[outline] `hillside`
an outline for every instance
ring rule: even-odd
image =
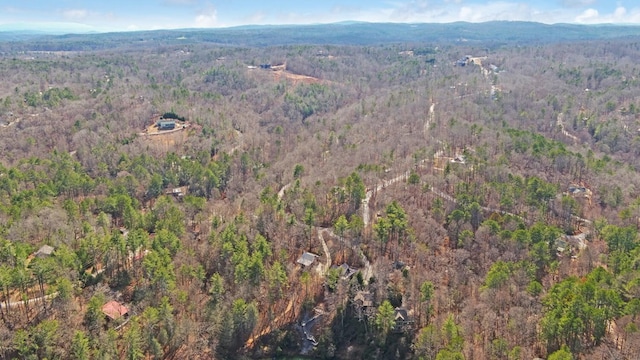
[[[433,23],[420,23],[412,24],[351,22],[310,25],[244,26],[214,29],[193,29],[126,32],[93,34],[77,33],[58,35],[25,31],[0,31],[0,52],[21,51],[79,51],[124,48],[155,48],[163,46],[206,44],[222,46],[261,47],[283,45],[346,45],[417,44],[425,43],[443,45],[464,43],[493,48],[508,44],[529,45],[534,44],[627,38],[631,38],[640,35],[640,26],[628,25],[588,25],[556,24],[550,25],[531,22],[509,21],[496,21],[481,23],[458,22],[441,24]]]
[[[305,357],[323,359],[532,359],[572,355],[575,359],[636,358],[640,355],[639,220],[640,43],[634,27],[582,27],[520,23],[409,25],[350,23],[301,27],[246,28],[33,37],[0,43],[0,318],[0,358],[51,359],[220,359]]]

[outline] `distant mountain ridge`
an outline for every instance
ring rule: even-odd
[[[547,24],[517,21],[494,21],[481,23],[456,22],[452,23],[382,23],[348,22],[325,24],[299,25],[252,25],[227,28],[203,29],[187,29],[81,34],[52,35],[34,32],[18,31],[0,31],[0,51],[21,50],[38,50],[42,51],[107,49],[131,46],[156,46],[161,45],[205,43],[229,46],[244,46],[255,47],[302,44],[309,45],[369,45],[399,43],[453,43],[466,42],[486,45],[548,43],[554,42],[577,41],[631,37],[640,37],[640,25],[601,25]]]
[[[19,35],[53,35],[76,34],[98,33],[100,30],[91,26],[79,23],[65,22],[50,22],[48,23],[40,23],[36,24],[26,23],[14,23],[0,24],[0,37],[4,33],[8,32]]]

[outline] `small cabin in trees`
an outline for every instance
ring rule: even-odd
[[[129,311],[125,306],[114,300],[112,300],[103,305],[102,311],[106,317],[110,320],[114,321],[119,319],[128,317]]]
[[[588,188],[579,184],[570,184],[567,190],[566,194],[571,196],[576,199],[584,199],[585,203],[586,201],[589,206],[591,206],[591,202],[592,196],[593,195],[592,191]]]
[[[368,308],[373,307],[373,295],[368,291],[358,291],[355,296],[354,299],[354,303],[358,306],[364,308]]]
[[[371,317],[375,315],[374,299],[373,295],[368,291],[358,291],[353,299],[353,303],[356,316],[358,318],[361,320]]]
[[[562,256],[563,252],[564,253],[568,246],[565,235],[555,240],[555,242],[556,252],[558,256]]]
[[[465,164],[466,162],[464,155],[457,155],[452,159],[449,161],[452,163],[456,163]]]
[[[586,247],[587,237],[587,233],[580,233],[573,235],[563,235],[555,240],[556,254],[558,257],[562,257],[563,255],[568,254],[574,256],[577,251]]]
[[[165,193],[167,195],[172,195],[178,198],[181,198],[187,194],[188,190],[188,186],[183,186],[181,187],[171,188],[166,190]]]
[[[394,318],[395,322],[394,331],[398,332],[402,332],[403,331],[412,324],[412,322],[409,317],[407,310],[402,308],[396,307],[394,311]]]
[[[34,256],[39,258],[43,258],[51,256],[55,250],[55,248],[51,246],[47,245],[43,245],[39,250],[34,253]]]
[[[456,66],[465,66],[468,64],[472,57],[471,55],[468,55],[464,57],[457,60],[455,63]]]
[[[350,278],[359,271],[355,268],[353,268],[346,263],[342,263],[344,264],[337,266],[336,265],[332,266],[332,269],[338,269],[341,279],[345,280]]]
[[[176,124],[175,120],[161,120],[157,122],[156,125],[158,128],[158,130],[171,130],[175,129],[176,125]]]
[[[318,256],[318,255],[308,252],[304,252],[298,259],[296,262],[299,264],[304,265],[302,266],[307,267],[313,264]]]
[[[397,323],[398,321],[403,322],[408,321],[408,314],[406,309],[396,307],[394,310],[394,319],[395,319]]]

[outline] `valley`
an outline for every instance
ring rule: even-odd
[[[169,31],[22,38],[18,41],[0,41],[0,287],[0,359],[253,359],[276,358],[341,359],[573,359],[636,358],[640,355],[640,237],[640,91],[639,43],[635,26],[620,32],[568,31],[570,25],[539,29],[537,39],[522,30],[536,24],[501,23],[404,26],[386,24],[318,25],[292,30],[283,28]],[[462,43],[456,30],[470,28],[478,32]]]

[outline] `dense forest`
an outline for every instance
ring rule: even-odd
[[[0,348],[1,359],[361,359],[637,359],[640,355],[640,68],[640,38],[634,36],[602,39],[534,42],[492,37],[509,24],[492,24],[500,28],[474,41],[387,41],[372,43],[341,41],[240,45],[232,41],[252,29],[237,29],[229,39],[215,43],[200,40],[137,46],[143,34],[130,33],[130,41],[95,47],[102,35],[25,39],[0,42]]]
[[[153,48],[160,45],[203,44],[226,46],[262,47],[288,45],[330,45],[366,46],[395,43],[412,43],[449,44],[459,42],[469,42],[488,47],[509,44],[547,44],[557,42],[616,39],[640,36],[640,27],[636,26],[606,24],[589,26],[570,24],[545,24],[521,21],[494,21],[479,23],[460,22],[448,23],[373,23],[348,21],[339,23],[306,25],[276,25],[242,26],[227,28],[162,30],[125,32],[54,35],[44,32],[22,31],[0,31],[0,52],[31,51],[58,51],[101,50],[127,47],[134,48]]]

